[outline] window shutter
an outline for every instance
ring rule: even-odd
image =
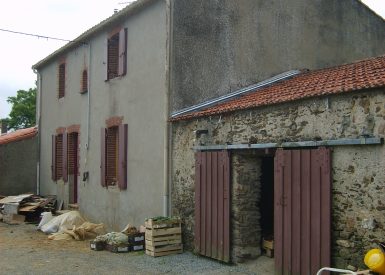
[[[118,163],[119,167],[118,168],[118,185],[121,190],[127,189],[127,145],[128,125],[126,124],[122,124],[124,125],[119,125],[119,138]]]
[[[107,129],[103,128],[101,130],[101,163],[100,167],[101,173],[101,185],[104,187],[106,187],[106,130]]]
[[[68,154],[67,149],[68,151],[68,135],[67,133],[63,133],[63,167],[62,165],[63,171],[63,181],[66,182],[68,181]]]
[[[56,136],[54,135],[52,135],[52,159],[51,170],[52,180],[55,181],[56,181],[57,177],[56,172]]]
[[[104,49],[105,66],[105,81],[109,80],[109,54],[108,56],[109,50],[108,52],[109,46],[109,39],[107,39]]]
[[[127,28],[120,30],[119,35],[119,54],[118,75],[121,76],[125,75],[126,74],[127,66]]]

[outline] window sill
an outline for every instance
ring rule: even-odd
[[[118,186],[119,185],[109,185],[107,186],[107,190],[109,190],[111,192],[116,192],[116,193],[120,192],[120,190]]]

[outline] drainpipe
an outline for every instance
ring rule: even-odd
[[[36,121],[38,129],[38,138],[37,145],[38,157],[36,169],[37,174],[36,183],[37,184],[36,189],[36,194],[40,196],[40,167],[41,137],[41,104],[42,98],[41,94],[42,86],[42,80],[41,75],[38,70],[37,70],[33,68],[34,73],[37,74],[37,93],[36,106]]]
[[[89,41],[88,46],[88,51],[87,78],[87,140],[86,145],[87,153],[89,149],[90,135],[90,93],[91,93],[90,86],[91,66],[91,44]],[[85,162],[87,165],[87,157],[86,155]]]
[[[171,174],[171,148],[172,143],[171,138],[171,123],[169,122],[170,104],[171,78],[170,77],[171,54],[172,32],[172,18],[171,20],[172,12],[172,4],[171,0],[166,0],[166,18],[167,24],[166,45],[166,80],[165,91],[166,89],[165,98],[165,116],[166,126],[164,130],[164,170],[163,174],[164,176],[163,181],[164,185],[163,190],[163,216],[170,216],[170,206]]]

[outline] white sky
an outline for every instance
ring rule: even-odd
[[[6,29],[16,31],[66,39],[73,39],[85,31],[113,14],[114,9],[121,9],[125,7],[127,2],[132,2],[132,0],[41,0],[14,0],[12,1],[3,1],[0,11],[0,29]],[[16,95],[16,92],[21,89],[26,90],[35,86],[36,76],[30,67],[66,43],[28,36],[14,34],[0,31],[0,119],[7,117],[10,111],[11,107],[6,101],[7,97]],[[385,0],[362,0],[366,4],[380,15],[385,18]]]

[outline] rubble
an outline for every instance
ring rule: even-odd
[[[22,195],[2,197],[0,200],[0,213],[3,217],[3,222],[10,224],[19,224],[25,221],[33,223],[39,223],[41,212],[49,211],[56,212],[56,196],[50,196],[44,197],[32,194],[20,194]]]

